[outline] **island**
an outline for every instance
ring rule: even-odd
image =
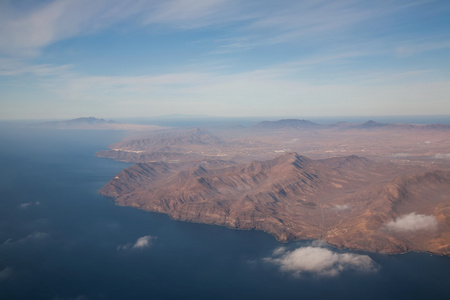
[[[345,122],[323,125],[303,120],[266,121],[250,128],[173,129],[156,131],[111,145],[109,150],[98,152],[96,156],[136,163],[119,173],[100,190],[100,194],[113,198],[118,205],[129,206],[153,212],[165,213],[178,220],[225,226],[232,229],[261,230],[270,233],[283,242],[304,239],[321,239],[336,247],[386,253],[401,253],[409,251],[421,251],[444,255],[450,255],[450,132],[449,125],[386,124],[369,121],[358,125]]]
[[[153,125],[143,125],[124,123],[112,120],[107,120],[94,117],[81,117],[76,119],[53,121],[43,122],[35,124],[31,124],[35,127],[55,129],[70,130],[117,130],[140,131],[148,131],[164,129],[164,127]]]

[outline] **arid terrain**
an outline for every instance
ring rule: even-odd
[[[324,125],[293,119],[294,120],[266,121],[252,127],[172,129],[136,133],[129,139],[110,145],[110,149],[98,152],[96,156],[136,163],[118,174],[100,190],[101,194],[114,198],[117,204],[135,207],[149,211],[168,213],[173,219],[226,226],[230,228],[262,230],[272,234],[281,241],[304,239],[320,239],[339,247],[389,253],[399,253],[409,251],[424,251],[450,256],[450,125],[383,124],[370,121],[361,124],[343,123]]]

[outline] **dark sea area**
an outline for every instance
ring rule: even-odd
[[[0,299],[327,299],[450,299],[450,258],[421,253],[390,255],[341,250],[313,241],[304,241],[281,244],[265,232],[232,230],[222,227],[190,223],[171,220],[168,216],[115,205],[112,200],[99,195],[97,191],[128,164],[95,157],[95,153],[122,139],[125,133],[118,131],[71,130],[54,130],[33,128],[16,123],[2,122],[0,129]]]

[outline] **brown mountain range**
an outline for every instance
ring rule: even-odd
[[[230,228],[263,230],[274,235],[281,241],[304,239],[321,239],[339,247],[394,253],[409,251],[427,251],[450,256],[450,171],[417,172],[417,167],[395,165],[371,160],[354,155],[315,160],[293,153],[286,153],[268,160],[256,160],[248,163],[234,164],[226,161],[202,160],[181,163],[149,162],[136,164],[122,171],[101,189],[100,194],[115,198],[119,205],[131,206],[150,211],[166,213],[175,219],[226,226]],[[219,139],[212,141],[208,137],[209,143],[220,143]]]

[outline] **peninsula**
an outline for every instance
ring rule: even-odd
[[[450,167],[448,157],[450,125],[381,124],[371,121],[360,124],[339,123],[330,125],[321,125],[303,120],[285,120],[276,122],[264,122],[251,128],[235,129],[215,129],[165,130],[111,145],[109,150],[98,152],[97,156],[137,163],[118,174],[100,190],[101,194],[115,199],[118,205],[130,206],[149,211],[165,213],[178,220],[220,225],[235,229],[264,230],[284,242],[302,239],[320,239],[338,247],[386,253],[400,253],[408,251],[423,251],[450,256]]]

